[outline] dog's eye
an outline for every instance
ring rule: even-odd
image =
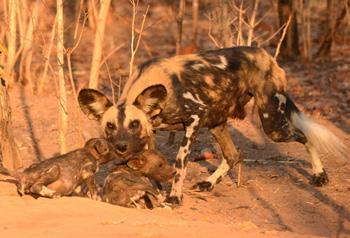
[[[159,115],[155,115],[150,118],[152,121],[156,119],[158,116]]]
[[[140,121],[139,120],[135,120],[133,121],[129,124],[129,128],[132,129],[138,129],[140,125]]]
[[[115,124],[111,123],[112,122],[107,122],[107,124],[106,125],[108,129],[115,130],[116,128]]]

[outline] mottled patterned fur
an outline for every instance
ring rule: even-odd
[[[104,139],[95,138],[87,141],[84,147],[59,156],[54,157],[32,165],[21,172],[13,172],[8,170],[3,167],[0,167],[0,173],[16,178],[17,190],[20,195],[27,194],[44,197],[53,198],[72,195],[78,187],[82,185],[87,186],[90,198],[97,198],[97,192],[94,179],[94,176],[101,164],[104,164],[112,160],[117,160],[117,156],[113,151],[113,147]]]
[[[341,142],[328,130],[303,116],[286,93],[287,84],[285,72],[277,63],[264,49],[253,47],[235,47],[204,52],[197,54],[176,56],[168,58],[153,59],[140,66],[126,84],[116,106],[111,106],[108,99],[97,91],[90,89],[84,89],[80,92],[79,99],[83,111],[99,120],[108,139],[121,149],[120,153],[126,156],[154,146],[152,130],[185,130],[185,134],[176,158],[175,166],[177,173],[174,177],[169,202],[180,203],[182,199],[182,189],[186,171],[186,166],[193,141],[199,129],[204,127],[208,128],[220,145],[224,156],[223,161],[215,172],[205,181],[198,184],[197,189],[202,190],[211,190],[239,160],[239,154],[234,145],[226,123],[228,118],[235,118],[242,119],[246,116],[245,105],[254,97],[264,130],[269,137],[276,142],[291,141],[297,141],[306,145],[313,161],[314,183],[320,185],[327,183],[328,179],[319,158],[318,151],[325,147],[329,152],[344,153],[344,148]],[[317,137],[318,130],[323,132]]]

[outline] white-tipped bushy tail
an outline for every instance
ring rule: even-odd
[[[310,144],[311,144],[315,147],[317,151],[321,152],[330,153],[339,157],[344,158],[348,157],[347,150],[346,146],[342,142],[342,141],[329,130],[323,126],[315,122],[300,112],[291,112],[291,118],[292,124],[304,134]]]

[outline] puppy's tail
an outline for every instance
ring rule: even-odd
[[[344,159],[348,157],[347,147],[343,143],[342,141],[329,130],[323,126],[315,122],[306,116],[301,112],[298,109],[292,101],[287,97],[286,108],[288,112],[291,121],[294,127],[301,131],[305,135],[307,142],[314,146],[317,151],[321,152],[330,153]]]

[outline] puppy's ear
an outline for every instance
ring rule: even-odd
[[[135,106],[142,110],[151,118],[159,114],[162,110],[164,106],[165,101],[167,94],[166,88],[162,85],[155,85],[145,89],[136,99],[134,103]]]
[[[82,89],[79,93],[78,98],[79,104],[82,111],[87,115],[89,119],[94,119],[99,121],[102,117],[105,111],[113,105],[106,96],[102,93],[96,90],[92,89]]]
[[[145,161],[143,158],[144,157],[141,157],[139,158],[133,159],[128,161],[127,164],[128,167],[132,169],[138,171],[136,170],[140,170],[144,165]]]
[[[107,141],[107,140],[100,138],[95,138],[91,139],[86,142],[84,147],[90,155],[92,155],[95,160],[100,164],[104,164],[115,159],[117,159],[116,158],[115,154],[113,154],[111,146]]]
[[[110,150],[109,145],[107,141],[103,139],[97,139],[95,145],[94,143],[94,148],[98,154],[103,155],[105,155],[110,152]]]
[[[98,159],[102,156],[103,156],[109,153],[110,151],[110,147],[107,141],[107,140],[100,138],[95,138],[88,140],[85,145],[85,148],[91,153]]]

